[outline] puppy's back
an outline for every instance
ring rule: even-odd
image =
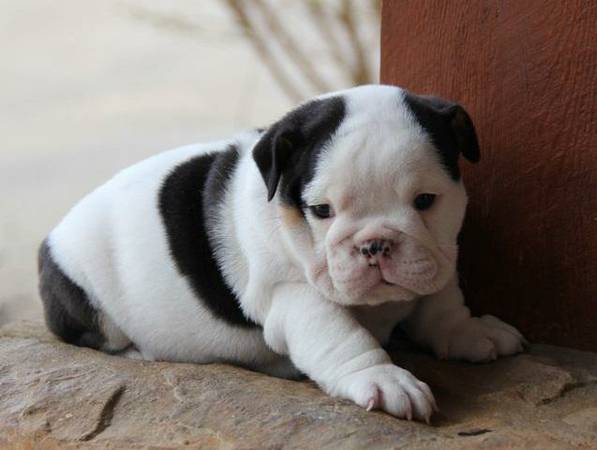
[[[132,344],[128,337],[136,339],[147,333],[145,322],[154,321],[153,330],[160,326],[165,316],[159,311],[153,312],[157,297],[182,297],[172,291],[187,284],[179,282],[182,275],[173,262],[160,203],[160,194],[166,180],[174,174],[177,167],[202,155],[222,152],[242,137],[244,148],[255,137],[253,132],[246,137],[240,135],[234,140],[182,147],[153,156],[122,171],[79,201],[45,239],[39,250],[39,290],[44,306],[46,322],[51,331],[66,342],[116,353]]]

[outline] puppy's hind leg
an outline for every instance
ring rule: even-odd
[[[98,323],[98,311],[90,303],[86,293],[81,287],[68,277],[55,260],[48,241],[44,240],[39,250],[38,259],[39,281],[39,292],[43,303],[45,320],[50,331],[67,343],[97,349],[101,348],[105,340]]]
[[[142,351],[138,349],[135,345],[131,343],[128,347],[116,352],[112,352],[111,354],[129,359],[144,361],[156,361],[155,358],[143,353]]]
[[[130,359],[139,360],[147,360],[142,354],[142,353],[133,346],[131,346],[115,355],[120,356]]]
[[[49,329],[57,336],[66,342],[74,345],[96,349],[111,353],[120,351],[130,346],[131,342],[106,314],[97,308],[90,302],[87,292],[64,272],[53,256],[53,251],[47,239],[40,246],[38,257],[39,285],[39,291],[43,304],[46,323]]]
[[[145,354],[135,346],[135,345],[109,317],[108,315],[102,314],[100,321],[100,327],[105,340],[100,349],[105,352],[117,356],[125,357],[129,359],[153,361],[156,360],[154,358]]]
[[[111,354],[118,354],[129,349],[132,345],[131,341],[112,320],[106,313],[100,313],[98,319],[100,329],[104,338],[102,345],[100,346],[100,350]]]

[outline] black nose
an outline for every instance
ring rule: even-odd
[[[392,243],[388,240],[374,239],[366,242],[360,246],[360,253],[367,257],[374,256],[380,252],[383,256],[388,256],[391,250]]]

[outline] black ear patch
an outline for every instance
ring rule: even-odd
[[[413,113],[420,124],[431,137],[433,143],[440,153],[444,165],[453,179],[457,180],[461,177],[458,165],[458,157],[461,153],[469,162],[478,162],[480,158],[479,146],[475,130],[471,119],[463,107],[458,104],[433,96],[422,96],[406,93],[404,100]]]
[[[312,178],[317,155],[322,148],[339,126],[345,116],[345,103],[341,97],[330,97],[309,102],[292,111],[270,127],[255,146],[253,150],[253,157],[265,182],[268,192],[268,202],[272,199],[279,188],[282,201],[294,206],[302,206],[301,193],[303,188]]]

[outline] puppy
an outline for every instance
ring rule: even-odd
[[[478,143],[471,119],[461,106],[438,98],[418,96],[395,86],[363,86],[321,96],[296,108],[265,130],[243,133],[227,141],[187,146],[157,155],[128,168],[81,200],[46,238],[39,251],[40,290],[49,329],[66,342],[141,359],[203,363],[228,362],[285,378],[307,373],[327,394],[347,398],[367,409],[381,409],[399,418],[428,420],[436,407],[430,388],[407,371],[395,365],[382,347],[398,322],[413,340],[430,348],[440,358],[486,361],[522,351],[523,338],[517,330],[492,316],[473,318],[464,304],[456,270],[457,238],[468,201],[459,171],[459,155],[474,163],[479,159]]]

